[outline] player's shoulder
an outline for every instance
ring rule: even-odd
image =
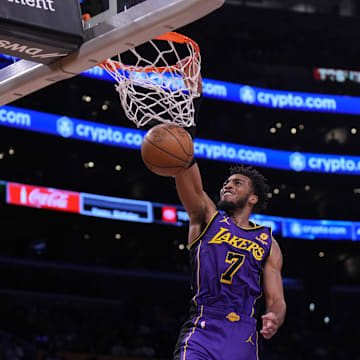
[[[272,244],[272,248],[276,249],[276,250],[281,252],[281,249],[279,243],[271,233]]]
[[[283,257],[281,249],[279,244],[277,240],[272,236],[272,241],[271,245],[270,252],[267,262],[269,262],[273,264],[273,265],[280,266],[281,268],[283,261]]]
[[[189,241],[188,247],[189,249],[193,248],[194,244],[198,243],[200,239],[202,239],[214,223],[215,223],[218,216],[221,216],[218,211],[215,211],[210,218],[206,222],[202,222],[200,228],[199,225],[201,224],[192,224],[190,221],[190,238],[194,238],[195,239]],[[195,237],[194,234],[193,230],[197,233]]]

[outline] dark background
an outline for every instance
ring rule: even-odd
[[[162,225],[129,223],[5,205],[2,201],[0,205],[1,223],[0,261],[1,273],[0,289],[1,313],[0,359],[32,359],[39,350],[52,355],[61,352],[86,353],[160,359],[170,359],[179,329],[187,314],[189,291],[187,250],[179,250],[179,244],[186,244],[187,229]],[[201,47],[203,77],[276,89],[360,96],[359,83],[318,82],[313,76],[313,67],[324,67],[360,70],[358,6],[355,1],[234,1],[227,1],[221,9],[179,30],[196,41]],[[284,256],[283,277],[295,280],[284,282],[289,314],[284,325],[272,340],[261,342],[262,359],[358,359],[359,315],[357,308],[360,298],[360,245],[350,241],[289,239],[277,237]],[[3,128],[0,133],[0,150],[5,156],[0,162],[0,179],[63,189],[174,204],[179,204],[173,180],[156,176],[144,167],[138,151],[117,148]],[[360,155],[359,134],[350,134],[350,128],[360,128],[358,116],[267,109],[204,98],[197,127],[197,137],[282,150],[353,155]],[[269,180],[272,189],[279,188],[280,194],[271,198],[266,214],[289,217],[359,221],[360,182],[357,176],[287,172],[263,168],[259,169]],[[52,86],[19,100],[11,105],[119,126],[133,127],[123,114],[113,83],[79,76]],[[216,201],[220,187],[231,164],[199,160],[206,192]],[[104,8],[101,2],[84,0],[83,11],[95,15]],[[282,124],[274,135],[269,131],[277,122]],[[94,169],[83,166],[89,160],[95,163]],[[120,172],[113,170],[116,164],[123,166]],[[315,304],[315,311],[308,310],[311,303]],[[294,136],[290,132],[291,127],[298,130]],[[84,101],[84,96],[91,96],[91,102]],[[288,197],[293,191],[295,199]]]

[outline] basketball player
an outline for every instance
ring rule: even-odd
[[[192,270],[192,304],[188,321],[183,325],[174,353],[174,360],[254,360],[258,359],[258,335],[256,329],[258,319],[257,304],[264,292],[265,298],[266,312],[262,317],[262,328],[259,333],[266,339],[270,339],[283,323],[286,311],[281,274],[282,262],[282,254],[278,244],[272,236],[270,228],[257,225],[249,221],[249,217],[253,210],[265,208],[267,196],[267,187],[264,177],[256,170],[250,167],[239,166],[231,168],[231,175],[224,183],[220,191],[220,200],[216,206],[204,191],[198,165],[194,163],[191,167],[181,172],[175,177],[178,194],[190,218],[188,238]]]
[[[283,323],[286,311],[281,273],[282,263],[282,254],[278,244],[272,235],[271,228],[257,225],[248,220],[253,210],[262,210],[266,205],[268,188],[265,178],[256,170],[250,167],[237,166],[230,169],[230,175],[221,188],[219,202],[216,206],[204,191],[198,165],[194,161],[190,167],[175,176],[178,195],[190,218],[188,237],[188,246],[190,250],[192,273],[192,288],[193,296],[191,301],[190,316],[183,326],[174,351],[174,360],[258,360],[258,341],[257,322],[259,321],[260,333],[265,339],[270,339]],[[259,318],[258,305],[264,293],[266,312]],[[198,89],[201,94],[201,76],[199,76]]]

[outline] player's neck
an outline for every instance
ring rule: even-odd
[[[241,210],[243,211],[236,212],[231,215],[231,219],[234,223],[236,225],[239,227],[246,228],[252,227],[251,223],[249,222],[250,212],[246,211],[246,209]]]

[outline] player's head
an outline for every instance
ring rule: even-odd
[[[218,208],[231,214],[236,210],[247,207],[252,211],[260,211],[266,209],[267,200],[267,196],[269,189],[265,177],[258,171],[250,166],[243,166],[234,166],[230,168],[230,175],[224,183],[220,193],[220,200],[218,203]]]

